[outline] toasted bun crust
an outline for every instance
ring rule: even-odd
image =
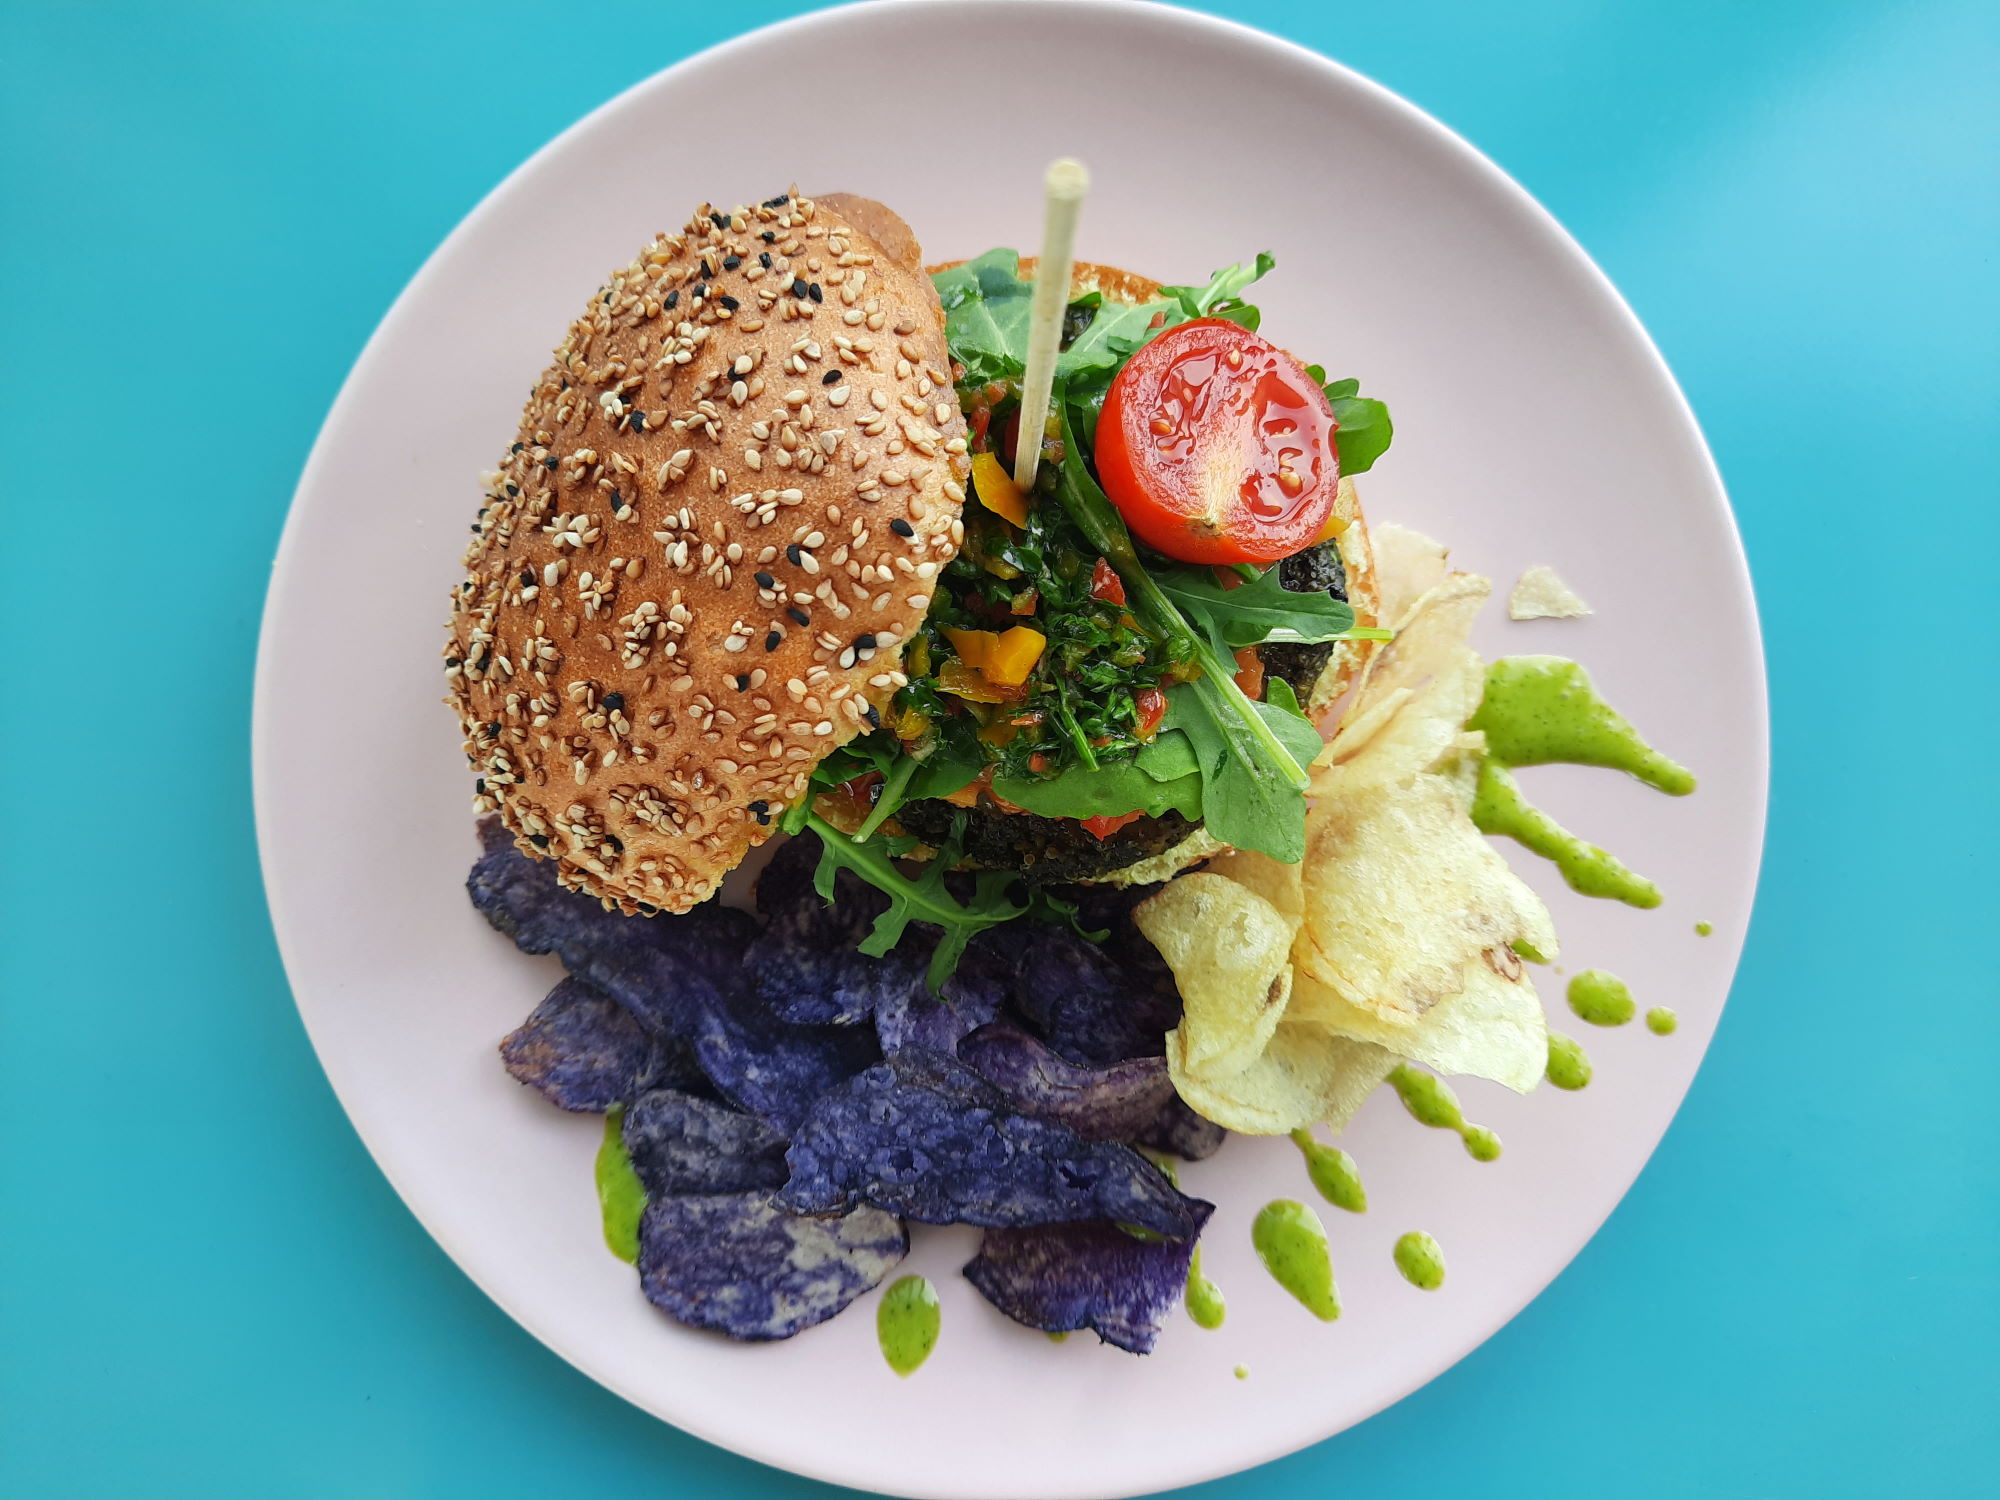
[[[488,486],[453,607],[445,665],[484,810],[496,810],[525,851],[556,861],[562,881],[624,911],[685,910],[705,898],[804,790],[813,766],[868,725],[899,686],[901,647],[927,610],[935,573],[961,543],[966,447],[935,293],[908,225],[868,199],[780,197],[721,212],[704,203],[679,233],[660,236],[591,298],[533,391],[515,443]]]

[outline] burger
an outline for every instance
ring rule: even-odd
[[[1388,444],[1387,409],[1267,340],[1243,292],[1272,265],[1268,255],[1183,287],[1081,262],[1073,274],[1035,479],[1023,489],[1013,475],[1035,263],[1004,249],[927,271],[916,235],[884,205],[851,195],[782,193],[753,205],[700,208],[678,232],[659,236],[594,294],[533,389],[514,439],[487,484],[453,606],[444,662],[482,812],[495,812],[523,852],[553,862],[562,882],[626,913],[687,912],[774,833],[814,829],[831,859],[890,891],[903,914],[972,930],[1022,913],[1058,884],[1155,881],[1233,847],[1300,860],[1315,721],[1345,692],[1378,638],[1371,556],[1353,480]]]

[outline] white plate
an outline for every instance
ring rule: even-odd
[[[1430,1379],[1496,1331],[1577,1253],[1644,1164],[1688,1085],[1723,1004],[1752,897],[1763,820],[1766,743],[1760,648],[1747,574],[1725,499],[1692,417],[1639,324],[1577,247],[1519,188],[1436,122],[1362,78],[1275,39],[1195,14],[1127,5],[879,4],[809,16],[701,55],[624,94],[558,138],[501,185],[441,246],[381,324],[331,412],[294,501],[270,594],[259,665],[255,755],[261,852],[275,923],[303,1019],[353,1123],[412,1210],[472,1278],[527,1329],[608,1388],[700,1437],[800,1473],[904,1495],[1117,1496],[1199,1480],[1271,1459],[1343,1429]],[[682,1330],[652,1312],[600,1240],[590,1167],[599,1121],[560,1115],[502,1074],[493,1047],[552,981],[470,911],[461,884],[474,848],[465,771],[439,673],[443,619],[478,490],[550,348],[604,274],[698,202],[761,199],[791,184],[877,195],[904,213],[939,259],[1034,239],[1041,165],[1069,152],[1094,168],[1080,253],[1178,282],[1271,247],[1279,268],[1256,292],[1269,334],[1393,402],[1396,448],[1362,484],[1370,514],[1432,531],[1504,590],[1524,564],[1551,562],[1600,612],[1587,621],[1511,626],[1492,608],[1484,648],[1575,654],[1644,730],[1703,776],[1695,797],[1671,801],[1607,771],[1533,770],[1532,791],[1560,818],[1660,880],[1669,904],[1651,913],[1572,896],[1539,861],[1515,860],[1555,909],[1570,967],[1606,966],[1683,1017],[1678,1035],[1591,1032],[1597,1081],[1581,1095],[1463,1087],[1469,1114],[1500,1132],[1507,1154],[1485,1166],[1378,1095],[1347,1134],[1371,1195],[1365,1217],[1326,1208],[1347,1311],[1333,1326],[1312,1321],[1256,1264],[1246,1230],[1260,1204],[1311,1190],[1288,1142],[1237,1142],[1185,1178],[1219,1206],[1204,1253],[1230,1304],[1219,1333],[1177,1319],[1154,1356],[1138,1360],[1080,1337],[1058,1346],[999,1317],[957,1276],[973,1235],[920,1229],[911,1263],[942,1291],[943,1341],[915,1378],[897,1380],[875,1352],[871,1301],[785,1345],[744,1347]],[[1416,1226],[1443,1242],[1451,1277],[1435,1295],[1399,1281],[1389,1247]]]

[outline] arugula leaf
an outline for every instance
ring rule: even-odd
[[[1383,402],[1359,396],[1359,380],[1350,378],[1327,383],[1325,368],[1315,364],[1306,366],[1308,376],[1320,384],[1333,409],[1337,423],[1336,444],[1342,474],[1348,476],[1366,472],[1392,443],[1393,427],[1387,407]]]
[[[1212,675],[1168,689],[1169,706],[1161,730],[1174,729],[1188,736],[1201,766],[1205,825],[1215,837],[1238,848],[1257,850],[1285,863],[1299,863],[1305,852],[1305,799],[1301,789],[1243,760],[1225,727]],[[1311,762],[1323,745],[1315,727],[1298,712],[1294,700],[1252,704],[1255,711],[1301,765]]]
[[[1163,329],[1199,316],[1227,317],[1255,330],[1259,323],[1257,310],[1240,302],[1240,293],[1275,264],[1266,252],[1251,262],[1221,268],[1204,287],[1163,287],[1161,299],[1137,305],[1109,302],[1096,292],[1075,300],[1097,310],[1089,323],[1058,356],[1055,378],[1082,397],[1093,388],[1100,392],[1131,353]],[[945,311],[949,353],[967,370],[962,385],[1017,380],[1024,374],[1033,285],[1020,277],[1018,252],[1000,247],[932,277]]]
[[[1228,304],[1239,303],[1242,291],[1274,268],[1275,260],[1270,252],[1260,252],[1253,262],[1233,264],[1216,271],[1205,286],[1168,286],[1161,289],[1163,295],[1177,303],[1188,318],[1229,315],[1223,310]],[[1257,326],[1255,309],[1244,309],[1252,314],[1250,320],[1235,319],[1254,331]]]
[[[1033,287],[1018,276],[1018,253],[1008,248],[997,248],[932,277],[944,309],[949,352],[966,370],[963,384],[979,384],[1020,378],[1024,371]]]
[[[1278,567],[1272,566],[1253,581],[1228,590],[1222,587],[1210,569],[1162,569],[1155,575],[1162,590],[1186,616],[1234,649],[1270,642],[1316,643],[1340,639],[1355,627],[1352,606],[1322,591],[1292,592],[1283,588]]]
[[[1077,765],[1049,778],[996,779],[992,787],[996,796],[1041,816],[1083,819],[1095,816],[1115,816],[1134,811],[1156,816],[1171,809],[1194,821],[1203,815],[1203,783],[1197,768],[1171,780],[1156,780],[1131,760],[1093,770]]]
[[[1392,443],[1393,429],[1388,407],[1381,401],[1355,395],[1329,396],[1338,425],[1335,436],[1341,474],[1350,477],[1367,471]],[[1347,381],[1339,384],[1353,386],[1357,382]]]
[[[822,899],[832,900],[837,869],[847,867],[890,897],[890,905],[857,948],[864,956],[883,957],[896,946],[913,920],[941,927],[943,935],[930,961],[926,983],[936,993],[956,967],[969,940],[979,932],[1024,915],[1033,903],[1013,899],[1007,891],[1020,880],[1014,872],[998,871],[977,874],[969,902],[960,904],[944,886],[944,876],[960,856],[961,827],[957,825],[946,844],[914,880],[896,867],[892,844],[879,837],[858,844],[809,811],[804,824],[819,835],[822,853],[813,882]]]

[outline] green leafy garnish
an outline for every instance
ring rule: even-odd
[[[1225,590],[1210,569],[1189,568],[1160,569],[1155,574],[1161,589],[1189,619],[1233,649],[1270,642],[1320,643],[1347,637],[1354,628],[1354,612],[1349,604],[1321,591],[1295,592],[1284,589],[1278,566],[1271,566],[1253,581]]]
[[[951,975],[971,938],[981,931],[1024,915],[1033,903],[1014,899],[1008,891],[1019,883],[1019,874],[1003,871],[977,873],[969,901],[962,904],[944,887],[945,874],[961,857],[961,827],[955,826],[950,840],[914,879],[897,868],[895,848],[879,835],[858,844],[808,809],[803,824],[821,838],[821,856],[813,884],[823,899],[832,901],[838,868],[848,867],[890,898],[890,904],[857,948],[864,956],[884,957],[897,945],[912,920],[939,926],[943,934],[927,970],[927,983],[935,993]]]
[[[1340,472],[1350,477],[1367,471],[1390,446],[1393,438],[1393,425],[1386,403],[1359,395],[1359,381],[1354,379],[1326,382],[1324,368],[1310,364],[1306,369],[1310,377],[1319,382],[1331,405],[1338,425],[1335,436]]]

